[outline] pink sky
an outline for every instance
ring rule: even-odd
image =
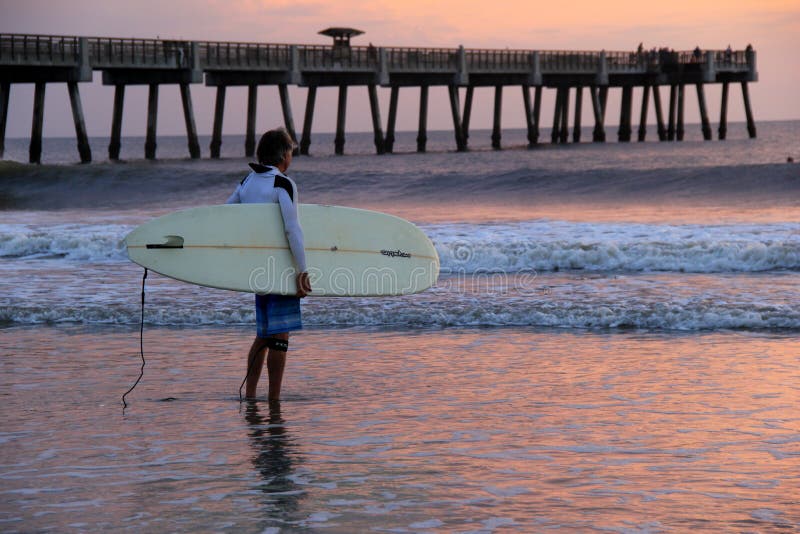
[[[0,32],[101,36],[298,43],[326,43],[330,41],[316,32],[335,25],[355,27],[366,32],[353,43],[380,46],[416,46],[592,50],[633,50],[641,41],[646,48],[665,46],[677,49],[743,47],[752,42],[758,54],[759,81],[750,87],[756,121],[800,119],[800,8],[798,0],[674,0],[654,3],[629,0],[556,2],[545,4],[527,1],[491,3],[466,0],[389,2],[384,0],[323,2],[316,0],[141,0],[136,2],[111,0],[72,0],[68,2],[0,0]],[[89,135],[109,136],[113,90],[100,84],[100,73],[95,73],[95,82],[80,85]],[[74,136],[65,84],[51,84],[46,101],[45,132],[47,136]],[[28,137],[31,131],[32,85],[12,86],[7,137]],[[177,87],[163,86],[160,95],[158,134],[168,135],[185,133]],[[125,135],[145,135],[146,87],[132,87],[127,92],[123,130]],[[246,89],[234,88],[228,90],[224,128],[226,134],[244,134]],[[365,88],[350,89],[347,131],[368,131],[371,127]],[[197,126],[200,134],[211,133],[214,90],[199,84],[192,87]],[[264,87],[259,90],[258,130],[282,123],[276,88]],[[334,131],[336,89],[322,88],[318,93],[314,132]],[[431,89],[429,129],[452,129],[445,88]],[[418,90],[401,90],[398,130],[417,129]],[[506,88],[502,126],[510,128],[525,126],[520,90]],[[492,89],[476,90],[471,128],[491,128]],[[296,126],[301,127],[306,89],[292,87],[291,96]],[[728,120],[739,121],[744,117],[740,91],[731,92]],[[719,86],[712,86],[706,95],[714,129],[719,115]],[[542,120],[544,134],[552,120],[553,92],[545,90]],[[619,95],[611,91],[607,124],[617,124]],[[698,121],[696,98],[693,91],[687,93],[687,122]],[[379,89],[384,127],[388,110],[388,89]],[[583,124],[590,124],[591,109],[585,101]]]

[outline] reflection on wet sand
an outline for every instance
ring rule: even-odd
[[[268,498],[266,503],[272,519],[286,519],[296,513],[305,492],[293,480],[294,473],[301,461],[301,456],[291,438],[287,433],[284,419],[281,414],[280,402],[268,402],[268,414],[261,414],[264,404],[257,401],[251,401],[246,404],[245,419],[249,426],[250,441],[255,453],[251,461],[264,480],[258,487]]]

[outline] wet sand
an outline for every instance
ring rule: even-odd
[[[238,327],[145,329],[146,372],[123,414],[120,396],[139,374],[138,330],[128,326],[39,326],[3,328],[0,345],[2,495],[0,521],[4,531],[165,531],[234,530],[245,532],[468,531],[537,531],[555,527],[576,531],[736,531],[783,532],[800,528],[800,482],[796,467],[800,458],[800,362],[796,337],[782,333],[724,331],[684,334],[631,331],[494,328],[395,331],[359,328],[307,330],[293,337],[282,402],[278,408],[264,402],[241,405],[236,397],[251,330]]]

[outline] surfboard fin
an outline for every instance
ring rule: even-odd
[[[182,249],[184,244],[184,238],[181,236],[169,235],[165,237],[165,243],[150,244],[146,244],[146,249]]]

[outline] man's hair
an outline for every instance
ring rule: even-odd
[[[285,128],[278,128],[265,132],[261,137],[256,152],[258,162],[264,165],[276,166],[284,160],[286,152],[294,150],[295,144],[291,137]]]

